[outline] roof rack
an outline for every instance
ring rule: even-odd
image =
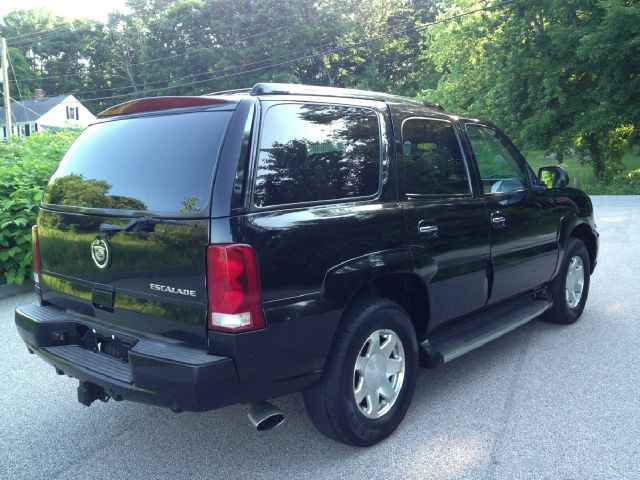
[[[423,104],[427,107],[440,112],[444,112],[445,111],[444,107],[440,104],[435,102],[430,102],[424,101]]]
[[[213,92],[205,94],[203,95],[205,96],[222,95],[230,95],[247,93],[251,93],[252,89],[250,88],[241,88],[239,89],[235,89],[220,91]]]
[[[395,102],[420,106],[424,106],[442,112],[444,111],[443,107],[436,103],[423,102],[422,100],[395,95],[377,92],[353,89],[314,86],[294,84],[274,83],[257,83],[250,91],[251,96],[266,95],[290,95],[294,94],[324,96],[337,97],[347,97]]]

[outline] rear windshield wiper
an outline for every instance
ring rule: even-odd
[[[179,220],[162,219],[150,217],[139,217],[131,220],[130,222],[123,226],[119,226],[106,223],[102,223],[99,227],[99,230],[109,239],[119,232],[153,232],[156,224],[182,224],[183,222]]]

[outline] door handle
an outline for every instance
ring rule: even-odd
[[[496,211],[491,214],[491,223],[494,229],[504,229],[506,226],[506,219],[500,211]]]
[[[430,238],[436,238],[438,235],[438,228],[435,222],[422,220],[418,224],[418,232],[421,237]]]

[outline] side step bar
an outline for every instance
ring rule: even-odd
[[[421,359],[422,365],[431,368],[454,359],[495,339],[515,329],[536,318],[553,305],[550,301],[538,299],[527,299],[508,304],[447,327],[433,334],[420,345],[424,354]]]

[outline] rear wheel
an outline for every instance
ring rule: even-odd
[[[368,446],[377,443],[392,433],[404,417],[414,393],[418,360],[418,347],[414,328],[406,312],[396,303],[386,299],[368,298],[357,303],[349,309],[339,331],[322,379],[304,391],[305,405],[314,424],[321,432],[337,441],[358,446]]]
[[[582,313],[588,296],[590,281],[590,260],[588,252],[583,242],[577,238],[571,237],[568,242],[563,261],[560,271],[552,283],[552,290],[553,306],[542,315],[542,319],[549,322],[561,324],[571,324],[578,320]]]

